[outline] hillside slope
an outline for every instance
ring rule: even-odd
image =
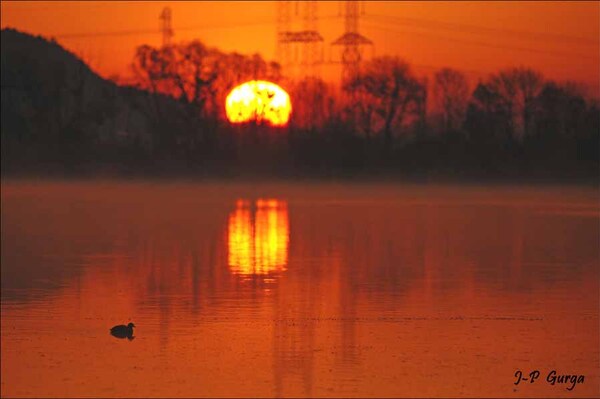
[[[138,145],[134,147],[150,150],[153,145],[153,127],[156,123],[152,105],[159,101],[173,107],[177,106],[174,101],[132,88],[120,87],[94,73],[82,60],[53,41],[19,32],[12,29],[5,29],[0,32],[1,48],[1,135],[2,173],[50,170],[76,172],[85,164],[89,166],[90,162],[108,162],[131,158],[134,154],[119,153],[119,149],[134,140]]]

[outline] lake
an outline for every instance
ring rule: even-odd
[[[74,182],[8,181],[1,183],[1,396],[153,397],[158,396],[260,397],[311,396],[325,397],[482,396],[600,397],[599,352],[600,209],[597,188],[576,186],[444,185],[309,183]],[[111,326],[135,322],[135,339],[118,339],[109,334]],[[584,375],[584,382],[551,384],[546,378],[553,369],[559,375]],[[515,383],[517,370],[525,376],[538,369],[540,379]]]

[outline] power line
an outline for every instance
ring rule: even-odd
[[[435,65],[425,64],[411,63],[409,64],[417,69],[427,69],[435,71],[438,71],[442,69],[447,68],[471,75],[481,77],[492,75],[495,72],[489,71],[467,69],[459,67],[450,66],[446,65]]]
[[[154,34],[158,35],[161,34],[161,31],[157,29],[153,29],[151,30],[147,29],[145,30],[128,30],[116,31],[96,32],[74,33],[68,33],[53,35],[47,35],[55,38],[65,39],[94,37],[111,36],[122,36],[135,35]]]
[[[378,18],[406,25],[410,25],[427,28],[428,25],[436,29],[442,29],[464,33],[487,34],[510,36],[521,38],[528,36],[534,40],[548,40],[559,41],[572,44],[578,44],[596,46],[600,46],[600,41],[582,37],[558,34],[502,28],[485,27],[476,25],[462,24],[424,19],[400,17],[372,14],[364,16],[367,18]]]
[[[515,50],[525,52],[530,52],[564,58],[565,56],[576,57],[589,60],[598,61],[598,57],[595,57],[578,53],[570,52],[561,52],[548,50],[544,50],[528,47],[509,46],[507,45],[495,44],[487,42],[475,41],[470,40],[453,38],[429,33],[425,33],[405,30],[401,30],[386,28],[367,22],[367,23],[371,25],[370,28],[384,31],[396,34],[409,34],[409,35],[425,37],[447,41],[499,49],[506,50]]]
[[[87,38],[94,37],[119,36],[138,35],[154,34],[158,35],[163,33],[159,28],[146,29],[132,30],[104,31],[92,32],[66,33],[51,35],[48,35],[56,38],[65,39]],[[201,25],[178,27],[172,27],[173,32],[184,31],[196,31],[211,30],[230,29],[244,27],[274,25],[276,23],[270,18],[265,20],[244,22],[237,22],[233,24]],[[340,17],[336,15],[327,15],[329,16],[318,17],[319,20],[328,19],[339,19]]]
[[[63,39],[68,38],[84,38],[91,37],[114,36],[139,35],[150,34],[155,34],[157,35],[162,34],[162,30],[154,28],[155,29],[125,30],[116,31],[67,33],[53,35],[54,37]],[[270,21],[266,21],[264,22],[254,22],[238,23],[230,25],[201,25],[171,28],[174,31],[185,31],[223,29],[251,26],[268,25],[273,23]]]

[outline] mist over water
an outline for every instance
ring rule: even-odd
[[[1,197],[1,345],[2,396],[197,396],[341,396],[376,397],[429,396],[560,396],[593,397],[599,395],[599,352],[600,208],[597,188],[570,186],[483,186],[334,183],[275,183],[55,182],[3,181]],[[560,374],[585,374],[585,382],[571,391],[545,383],[513,385],[518,370],[540,370],[544,376],[553,368]],[[135,322],[135,340],[119,340],[108,334],[111,326]]]

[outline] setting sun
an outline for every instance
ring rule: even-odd
[[[279,86],[271,82],[258,80],[260,81],[250,81],[236,87],[230,92],[226,99],[226,112],[228,120],[232,123],[242,123],[254,121],[261,123],[263,121],[273,126],[285,126],[289,120],[291,112],[291,103],[289,95]]]

